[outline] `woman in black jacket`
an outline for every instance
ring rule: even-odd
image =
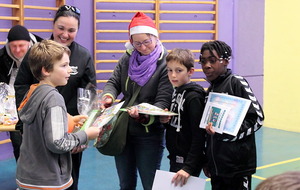
[[[55,16],[53,24],[53,32],[51,36],[51,39],[61,44],[68,46],[71,51],[70,62],[70,66],[72,70],[70,78],[68,81],[67,85],[63,86],[57,88],[64,98],[67,108],[67,112],[71,115],[78,115],[77,104],[77,88],[85,88],[89,84],[96,86],[96,75],[93,60],[91,55],[88,50],[79,44],[74,41],[78,31],[80,23],[80,10],[74,6],[66,5],[62,5],[58,10]],[[28,54],[27,54],[24,59],[19,70],[15,84],[16,96],[16,101],[18,106],[20,104],[25,94],[29,90],[30,85],[38,82],[33,76],[30,71],[27,58]],[[81,149],[78,153],[72,154],[72,158],[73,166],[72,175],[74,182],[72,186],[67,189],[77,190],[79,176],[79,172],[82,156]]]

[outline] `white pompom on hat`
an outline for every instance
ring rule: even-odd
[[[129,25],[129,35],[131,36],[135,34],[146,33],[152,34],[153,35],[157,37],[158,37],[158,32],[156,27],[152,19],[148,16],[141,12],[137,12],[132,19]]]

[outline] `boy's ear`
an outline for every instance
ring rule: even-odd
[[[191,69],[190,67],[190,70],[188,72],[188,76],[191,77],[194,73],[195,70],[193,66]]]
[[[41,72],[42,72],[42,76],[49,76],[50,73],[47,71],[46,70],[43,66]]]

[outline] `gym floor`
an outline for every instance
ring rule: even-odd
[[[288,171],[295,170],[300,170],[300,156],[298,146],[300,143],[300,133],[289,132],[265,127],[262,127],[256,134],[257,151],[258,155],[257,160],[258,164],[257,171],[252,178],[252,189],[254,189],[260,182],[268,177]],[[117,173],[114,165],[114,161],[113,157],[101,155],[90,143],[89,148],[84,152],[82,161],[79,185],[79,190],[119,190]],[[15,175],[16,164],[14,158],[4,160],[0,161],[0,190],[16,190]],[[163,159],[161,169],[168,171],[169,163],[167,157],[167,152],[166,150]],[[212,189],[209,181],[202,173],[200,177],[207,179],[206,188],[206,190]],[[137,190],[143,190],[139,180],[138,183]]]

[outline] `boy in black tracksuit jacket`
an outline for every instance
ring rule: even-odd
[[[190,78],[194,72],[194,57],[190,50],[184,49],[173,49],[166,58],[167,62],[168,77],[170,81],[175,88],[173,93],[170,111],[177,113],[177,116],[169,117],[169,122],[166,126],[166,144],[169,152],[170,168],[170,172],[177,172],[172,181],[175,185],[179,184],[184,185],[190,175],[198,177],[204,163],[204,153],[205,137],[206,133],[204,129],[200,129],[199,125],[204,108],[205,90],[199,85],[190,81]],[[161,117],[163,123],[168,120],[163,121],[164,117]]]
[[[260,128],[264,119],[263,111],[259,103],[253,93],[247,81],[243,77],[232,74],[230,69],[227,69],[231,55],[231,48],[225,43],[221,41],[212,41],[204,44],[203,45],[200,52],[200,63],[208,81],[211,83],[207,93],[214,92],[223,93],[251,100],[251,104],[239,130],[236,136],[215,133],[215,132],[210,123],[206,128],[208,134],[207,141],[206,154],[208,161],[207,166],[204,171],[207,176],[211,178],[212,190],[251,190],[251,175],[256,172],[256,151],[255,136],[254,132]]]

